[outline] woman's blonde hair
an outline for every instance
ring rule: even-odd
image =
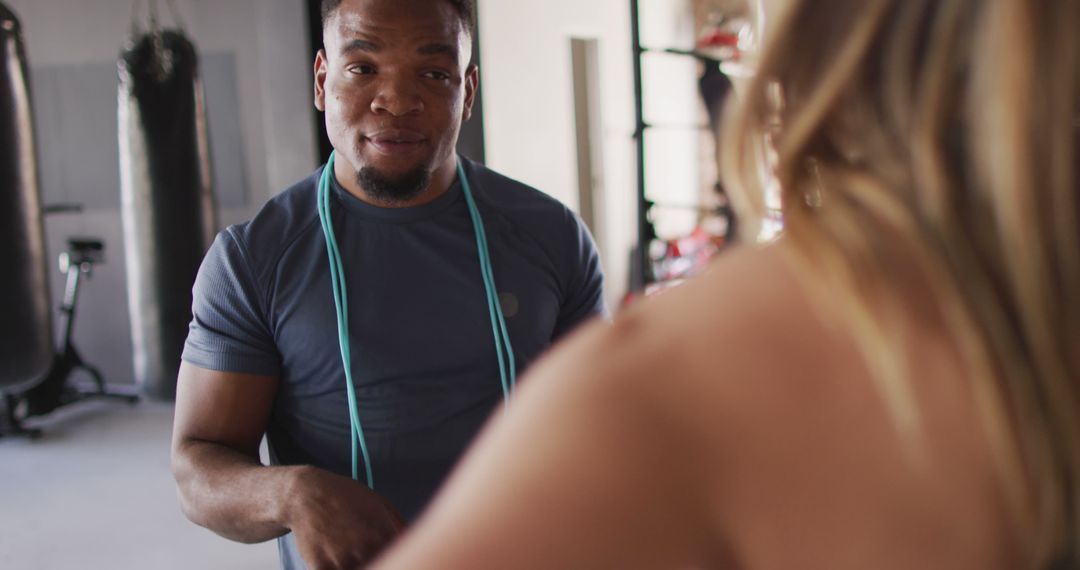
[[[729,109],[725,143],[724,178],[745,220],[762,220],[766,213],[760,173],[767,151],[761,141],[779,123],[773,138],[786,241],[793,246],[802,264],[846,316],[901,426],[917,430],[918,414],[902,364],[909,358],[888,325],[911,291],[910,273],[930,292],[933,308],[962,350],[988,433],[1016,506],[1019,528],[1039,566],[1054,560],[1080,560],[1080,334],[1080,235],[1078,231],[1080,83],[1080,0],[788,0],[777,2],[754,81]],[[748,238],[757,234],[753,223],[743,225]]]

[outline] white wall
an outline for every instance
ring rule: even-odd
[[[484,0],[478,1],[487,162],[492,168],[552,195],[576,210],[578,202],[572,73],[570,43],[572,37],[598,39],[603,136],[603,174],[606,233],[596,238],[604,244],[609,306],[615,307],[626,289],[630,249],[636,240],[636,194],[634,146],[633,70],[629,2],[625,0]]]
[[[313,116],[311,109],[311,75],[305,6],[294,0],[175,0],[187,32],[201,53],[231,54],[236,62],[243,160],[250,191],[245,204],[219,212],[220,224],[230,224],[249,217],[262,202],[313,170],[316,162]],[[46,228],[50,259],[55,260],[70,235],[98,236],[106,242],[106,261],[83,286],[74,340],[87,361],[101,368],[110,382],[132,382],[131,351],[120,217],[118,209],[97,207],[80,214],[47,216]],[[130,31],[132,0],[4,0],[22,22],[30,67],[108,63],[114,64]],[[52,271],[52,299],[55,306],[61,300],[63,275]],[[160,0],[159,19],[165,24],[173,23],[165,0]],[[101,135],[101,144],[117,144],[115,129]],[[145,2],[141,14],[147,15]]]

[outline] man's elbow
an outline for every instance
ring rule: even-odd
[[[190,443],[178,443],[172,450],[170,460],[170,466],[173,477],[176,484],[178,501],[184,515],[192,522],[201,526],[206,526],[197,500],[198,492],[196,488],[198,477],[198,471],[191,456],[193,451]]]

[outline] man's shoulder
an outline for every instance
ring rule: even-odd
[[[473,185],[478,198],[520,228],[528,228],[541,233],[566,231],[570,229],[579,229],[580,223],[576,214],[568,207],[557,199],[540,190],[493,170],[481,164],[470,161],[471,176],[474,180]]]
[[[300,237],[313,230],[318,224],[318,217],[316,209],[316,194],[318,177],[320,169],[267,201],[251,219],[229,227],[226,231],[243,249],[254,266],[259,266],[271,263]]]

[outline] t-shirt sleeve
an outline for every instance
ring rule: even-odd
[[[193,365],[212,370],[272,376],[280,373],[280,358],[264,313],[260,285],[252,272],[246,252],[230,228],[219,234],[203,260],[193,288],[192,320],[182,356],[183,360]]]
[[[568,212],[573,225],[569,228],[571,237],[567,260],[572,262],[565,267],[564,272],[566,279],[565,295],[555,329],[553,340],[560,338],[585,321],[597,316],[606,318],[608,314],[603,295],[603,285],[604,277],[598,253],[593,238],[584,223],[575,215]]]

